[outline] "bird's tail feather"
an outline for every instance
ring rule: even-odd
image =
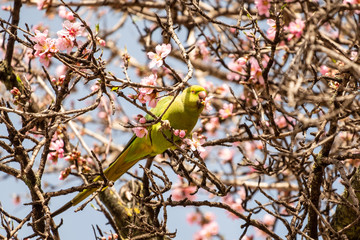
[[[113,181],[115,181],[137,162],[138,161],[125,161],[125,158],[128,152],[129,148],[126,148],[125,150],[121,152],[114,162],[104,171],[104,174],[108,180]],[[77,205],[98,189],[95,187],[93,188],[85,189],[81,192],[76,195],[73,199],[57,210],[53,213],[50,215],[53,217],[65,211],[71,207]],[[102,179],[100,175],[93,180],[94,182]],[[107,188],[105,187],[103,190]]]

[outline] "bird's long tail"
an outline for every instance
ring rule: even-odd
[[[125,156],[126,158],[129,148],[126,148],[125,150],[121,152],[119,156],[116,159],[104,172],[104,174],[109,181],[115,181],[137,162],[138,161],[126,161]],[[93,188],[85,189],[81,192],[76,195],[73,199],[51,214],[52,217],[56,216],[65,211],[71,207],[77,205],[97,190],[96,186]],[[98,181],[102,179],[100,175],[93,180],[94,181]],[[103,190],[107,189],[105,187]]]

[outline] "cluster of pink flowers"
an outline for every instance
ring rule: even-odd
[[[64,158],[67,161],[71,164],[70,167],[65,168],[64,170],[60,172],[59,180],[64,180],[68,177],[71,172],[72,169],[76,169],[77,167],[77,166],[82,168],[82,172],[90,172],[91,168],[87,164],[92,162],[88,160],[87,160],[81,156],[81,155],[80,151],[74,150],[71,153]]]
[[[176,129],[173,131],[173,133],[175,136],[179,136],[180,138],[184,138],[186,135],[186,130],[182,130]]]
[[[334,77],[340,72],[336,69],[330,68],[325,65],[323,65],[320,67],[320,71],[321,75],[332,77]]]
[[[153,88],[149,87],[141,87],[143,88],[139,88],[139,95],[138,93],[137,98],[141,103],[145,103],[148,102],[149,106],[153,108],[157,105],[157,103],[159,100],[158,96],[158,92]],[[141,80],[141,84],[151,86],[156,86],[157,76],[156,72],[150,75],[150,76],[142,78]]]
[[[305,27],[305,22],[299,18],[294,21],[289,23],[289,26],[285,27],[285,30],[291,33],[288,36],[288,40],[290,40],[294,38],[300,38],[303,33],[303,31]]]
[[[84,28],[80,22],[75,22],[73,23],[67,20],[63,24],[63,29],[57,32],[58,38],[54,39],[48,37],[48,30],[46,29],[42,32],[38,30],[35,30],[35,36],[30,38],[31,40],[35,42],[34,48],[36,51],[34,55],[35,57],[39,57],[41,63],[48,67],[50,63],[50,59],[58,52],[66,49],[69,54],[75,46],[79,46],[75,38],[83,34]]]
[[[142,138],[146,136],[147,136],[148,132],[147,128],[145,127],[136,127],[131,130],[134,132],[137,137]],[[135,120],[141,124],[147,123],[146,122],[147,120],[146,119],[143,115],[139,114],[135,117]]]
[[[193,239],[196,240],[207,240],[211,239],[219,233],[219,228],[218,224],[215,220],[215,216],[213,213],[209,212],[203,214],[199,211],[197,211],[191,213],[187,215],[187,220],[189,224],[196,224],[200,226],[201,227],[200,231],[196,232]]]
[[[57,78],[53,77],[51,80],[54,84],[54,85],[59,87],[63,85],[65,79],[65,75],[61,75]]]
[[[205,152],[205,148],[201,145],[205,143],[205,137],[201,135],[199,137],[196,131],[192,135],[192,139],[188,139],[188,138],[183,140],[184,143],[189,146],[192,151],[196,151],[196,150],[200,153]]]
[[[49,148],[51,152],[48,155],[48,160],[50,160],[55,164],[57,163],[58,159],[59,158],[63,158],[64,156],[64,143],[62,139],[60,138],[57,139],[51,142]]]
[[[227,74],[227,79],[233,81],[238,81],[241,79],[241,75],[239,74],[246,74],[246,70],[245,72],[247,62],[247,58],[245,57],[241,57],[237,59],[232,59],[232,60],[228,65],[229,69],[233,71]]]
[[[154,68],[155,66],[160,67],[163,65],[163,60],[170,54],[171,50],[171,45],[169,44],[164,44],[160,45],[157,45],[155,49],[156,53],[152,52],[148,52],[147,54],[148,56],[151,61],[149,64],[149,68]]]
[[[227,74],[227,79],[233,81],[237,81],[241,80],[242,76],[246,76],[247,72],[246,70],[247,66],[250,66],[250,79],[260,84],[264,84],[264,80],[262,75],[262,71],[260,66],[256,58],[254,57],[241,57],[237,59],[232,59],[232,60],[228,65],[229,69],[233,71]],[[269,60],[269,57],[266,55],[264,55],[261,61],[263,67],[266,67]]]
[[[129,97],[133,99],[138,99],[142,104],[148,103],[150,107],[154,108],[159,100],[159,93],[152,87],[140,87],[137,95],[130,95]],[[148,52],[147,54],[151,61],[149,64],[149,68],[160,67],[164,64],[164,59],[168,56],[171,51],[171,45],[169,44],[163,44],[161,45],[157,45],[155,49],[156,53],[152,52]],[[156,69],[153,73],[148,76],[141,79],[141,84],[149,86],[156,86],[158,77],[156,71]],[[140,130],[142,129],[137,129]]]

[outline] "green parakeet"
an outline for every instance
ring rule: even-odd
[[[104,172],[104,174],[108,180],[115,181],[132,167],[136,163],[142,159],[155,156],[174,146],[174,144],[167,140],[170,139],[174,142],[178,142],[180,138],[176,136],[168,129],[162,128],[161,122],[160,122],[148,127],[148,133],[145,137],[140,138],[135,135],[132,137],[123,150],[116,159]],[[163,98],[157,103],[156,107],[150,110],[155,116],[159,117],[171,103],[165,114],[162,116],[162,120],[167,120],[173,129],[185,130],[188,136],[196,124],[200,114],[204,108],[206,95],[205,88],[195,85],[185,89],[180,95],[179,94],[171,104],[173,96],[168,96]],[[96,191],[96,188],[91,188],[82,191],[69,202],[52,214],[52,216],[55,216],[71,207],[76,205],[85,199],[94,192]],[[151,121],[153,118],[147,114],[146,119]],[[95,181],[100,180],[100,176],[93,180]],[[167,139],[164,137],[165,133]]]

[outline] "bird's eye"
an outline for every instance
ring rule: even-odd
[[[193,90],[190,92],[193,94],[195,94],[195,91]]]

